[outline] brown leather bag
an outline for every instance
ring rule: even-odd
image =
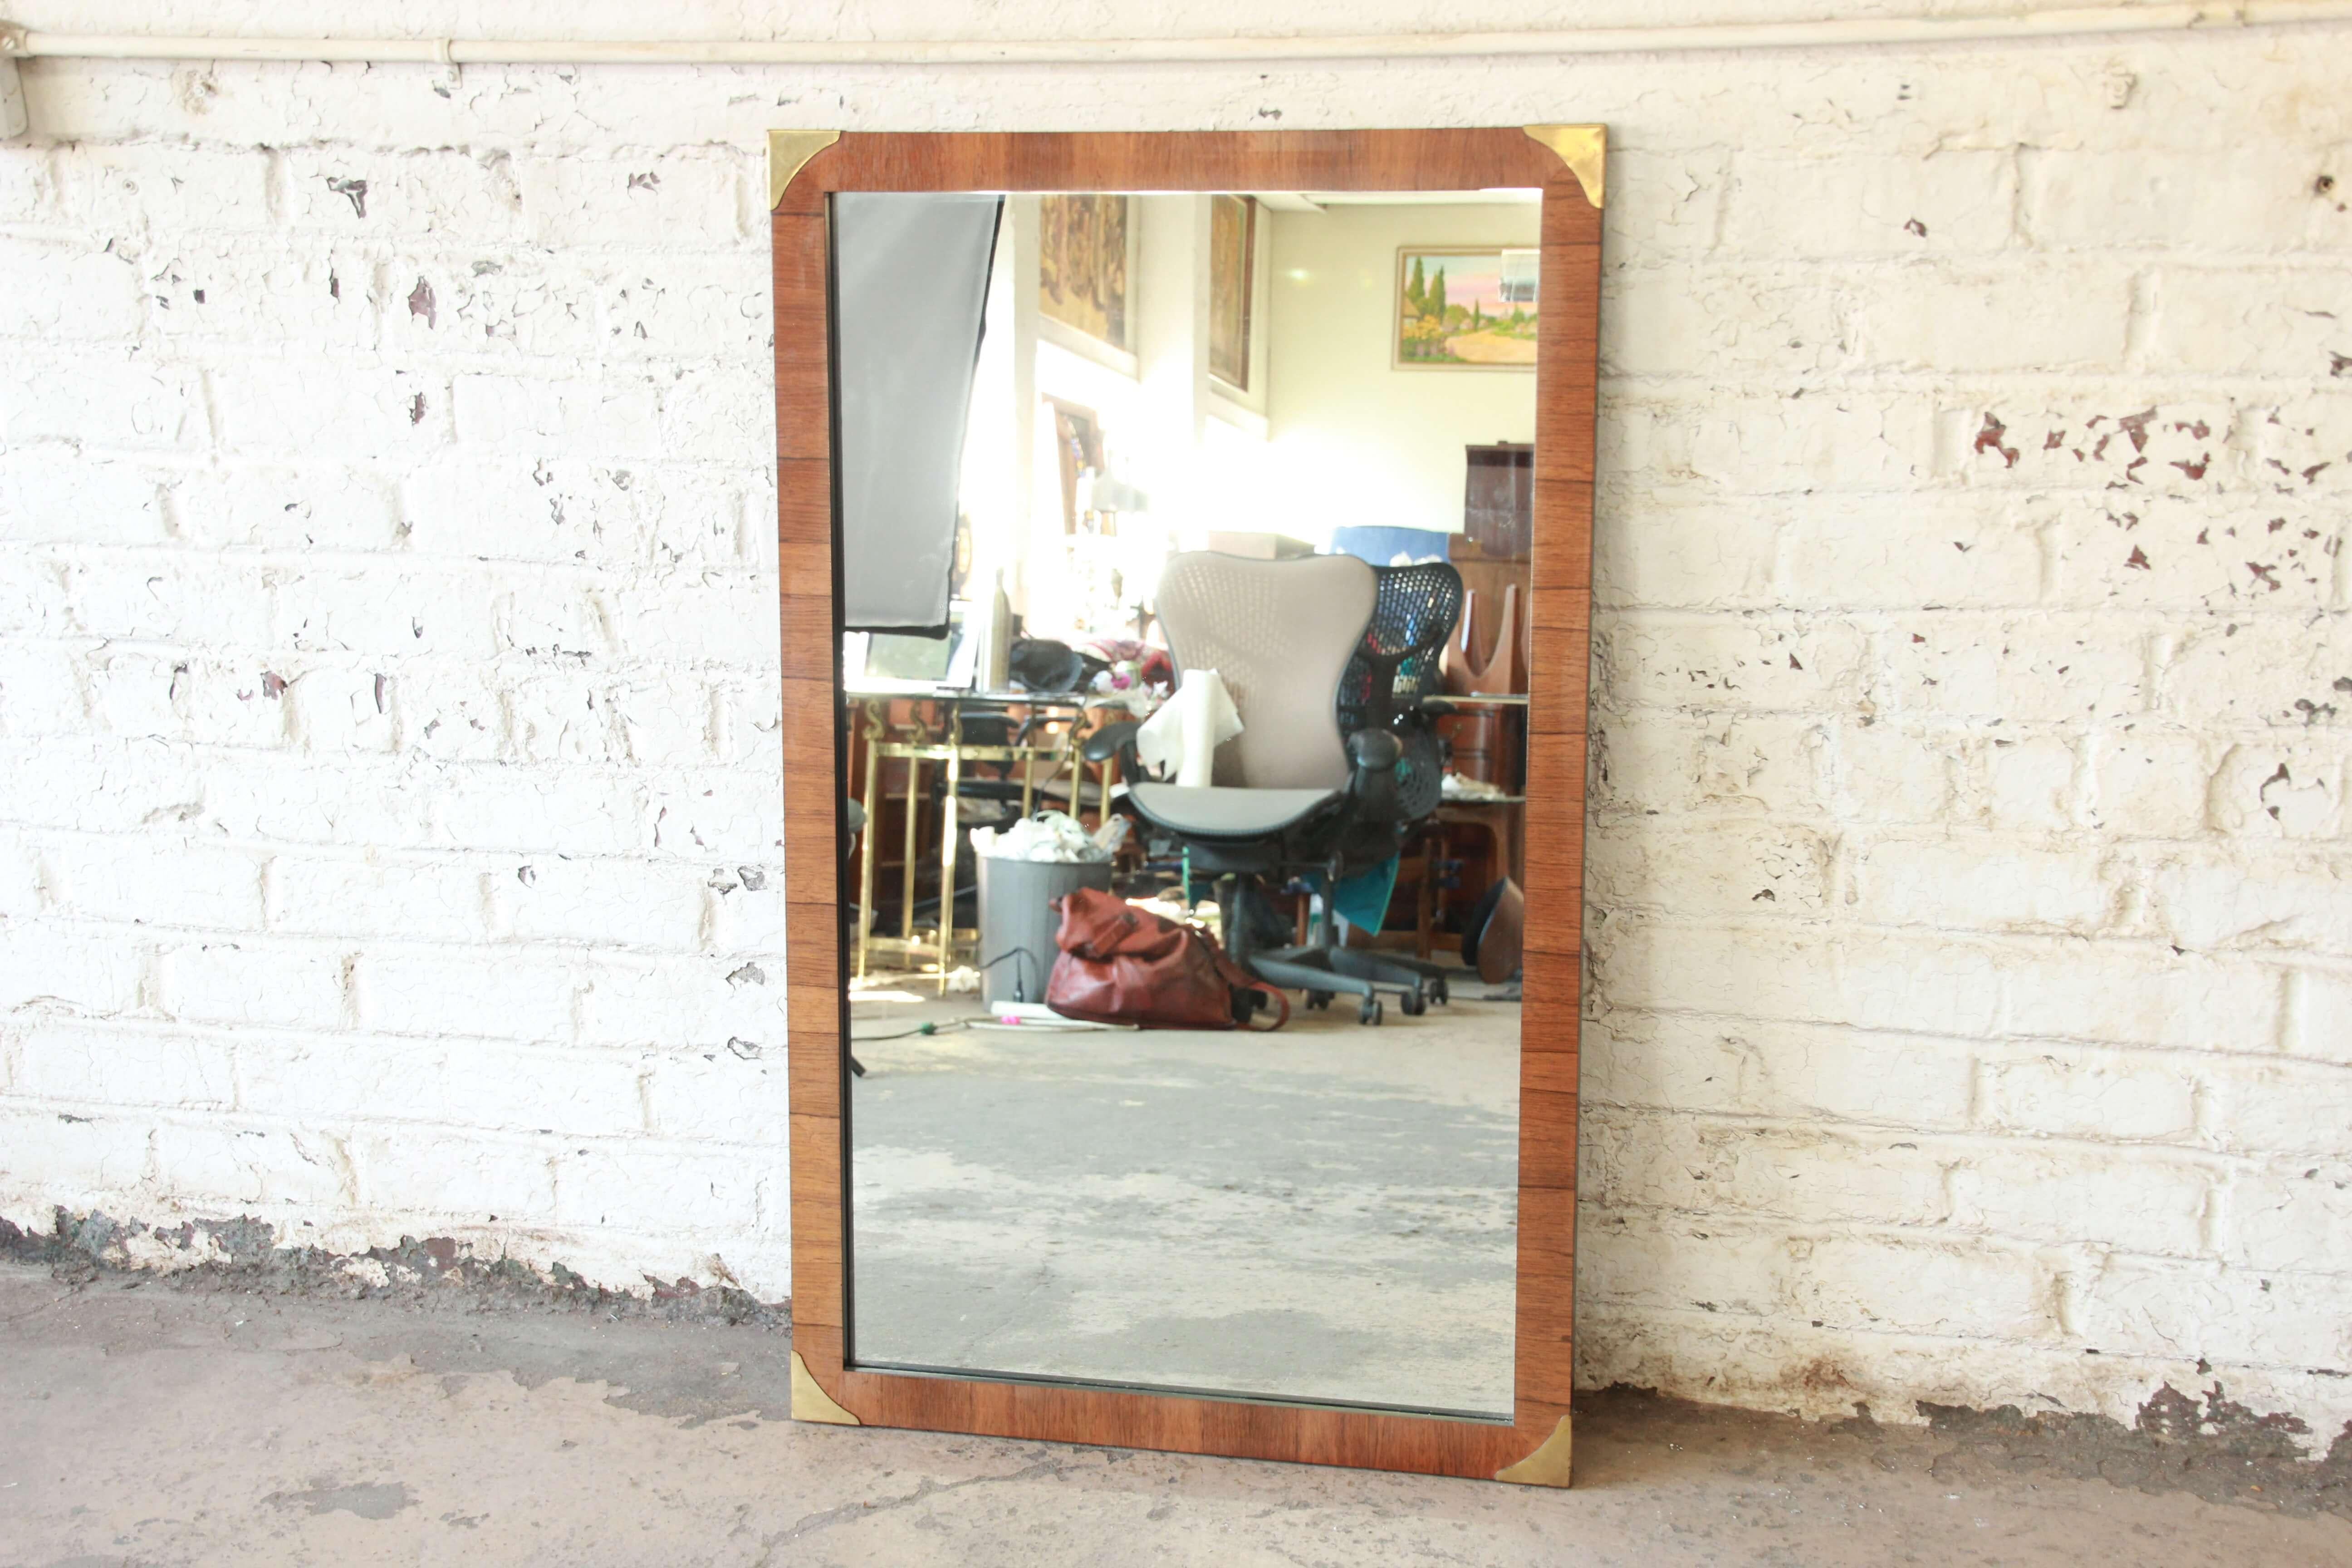
[[[1129,905],[1109,891],[1079,888],[1060,900],[1061,923],[1055,938],[1060,952],[1049,976],[1045,1005],[1060,1015],[1088,1021],[1189,1029],[1234,1028],[1241,991],[1270,996],[1281,1012],[1270,1029],[1287,1022],[1288,1002],[1280,990],[1244,972],[1199,929]]]

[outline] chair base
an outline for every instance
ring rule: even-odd
[[[1407,1016],[1420,1016],[1433,1001],[1443,1004],[1450,1002],[1448,984],[1441,966],[1335,947],[1306,946],[1251,954],[1244,960],[1251,971],[1271,984],[1306,992],[1308,1007],[1327,1005],[1333,994],[1347,994],[1360,997],[1360,1022],[1377,1025],[1381,1016],[1381,994],[1394,994]]]

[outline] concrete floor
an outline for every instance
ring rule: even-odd
[[[1579,1486],[1571,1491],[790,1423],[782,1332],[493,1308],[452,1282],[415,1301],[257,1294],[221,1276],[181,1283],[83,1270],[78,1284],[37,1267],[0,1263],[0,1565],[9,1568],[466,1563],[605,1565],[958,1564],[2013,1564],[2144,1563],[2336,1568],[2352,1561],[2352,1521],[2310,1511],[2312,1495],[2278,1483],[2235,1504],[2070,1477],[2011,1445],[1854,1422],[1826,1427],[1612,1394],[1583,1398],[1578,1430]]]
[[[874,1038],[974,1016],[973,1001],[859,1001],[852,1012],[865,1078],[852,1080],[854,1353],[865,1363],[1021,1373],[1472,1414],[1507,1414],[1511,1402],[1519,1004],[1475,1000],[1483,987],[1467,973],[1451,1005],[1362,1027],[1350,1006],[1297,1013],[1280,1032],[982,1030]]]

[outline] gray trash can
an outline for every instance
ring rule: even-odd
[[[982,999],[989,1005],[1008,1001],[1042,1002],[1057,950],[1055,939],[1061,919],[1052,901],[1077,889],[1112,889],[1112,865],[1108,862],[1042,862],[982,856],[978,858],[978,910]]]

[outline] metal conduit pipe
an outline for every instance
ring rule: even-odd
[[[2236,0],[2232,3],[2126,5],[2028,10],[1969,16],[1886,17],[1471,33],[1017,40],[649,40],[271,37],[110,35],[29,32],[0,27],[0,59],[79,58],[504,64],[929,65],[1223,63],[1581,55],[2019,41],[2352,20],[2352,0]]]

